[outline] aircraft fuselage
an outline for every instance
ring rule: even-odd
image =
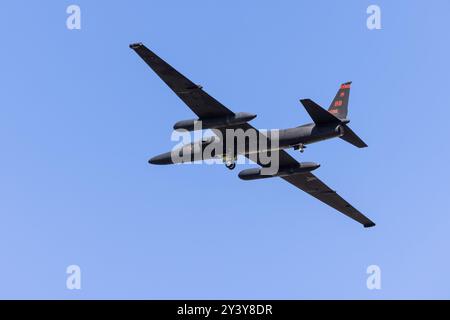
[[[341,136],[344,134],[344,128],[339,124],[323,125],[319,126],[314,123],[298,126],[298,127],[268,131],[268,134],[258,135],[253,135],[249,134],[241,138],[227,139],[226,137],[228,133],[222,134],[222,131],[215,131],[216,135],[222,135],[223,137],[211,142],[204,143],[198,141],[173,149],[172,151],[161,154],[150,159],[149,163],[162,165],[183,162],[189,162],[216,158],[229,159],[234,159],[239,155],[251,154],[292,148],[301,150],[309,144]],[[184,158],[184,161],[174,161],[174,154]],[[213,152],[204,152],[209,147]],[[198,146],[194,146],[197,142]],[[234,133],[238,136],[238,133]]]

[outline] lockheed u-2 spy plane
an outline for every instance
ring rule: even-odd
[[[262,169],[268,164],[260,160],[259,155],[254,161],[262,167],[240,171],[239,177],[244,180],[250,180],[274,177],[280,177],[295,186],[337,210],[367,227],[372,227],[376,224],[365,216],[314,175],[310,172],[320,167],[316,163],[306,162],[300,163],[282,149],[292,148],[303,152],[304,148],[309,144],[327,139],[338,137],[360,148],[368,147],[348,126],[349,121],[347,118],[349,97],[351,81],[341,85],[328,111],[309,99],[300,100],[314,122],[293,128],[279,130],[277,151],[279,169],[275,174],[267,175],[263,174]],[[222,140],[226,135],[224,134],[227,129],[257,130],[248,123],[257,116],[249,113],[234,113],[204,91],[201,86],[193,83],[140,42],[129,45],[198,117],[198,119],[179,121],[174,126],[175,131],[182,129],[190,131],[196,130],[195,124],[201,120],[202,129],[211,129],[215,132],[222,133]],[[229,155],[227,149],[224,148],[221,154],[212,154],[212,157],[221,157],[227,168],[234,169],[237,155],[235,150]],[[173,151],[156,156],[148,161],[152,164],[174,164]],[[249,150],[247,145],[241,154],[252,160],[251,155],[261,151]],[[206,145],[212,143],[211,139],[199,141],[201,152]],[[179,148],[180,153],[196,149],[196,148]],[[192,153],[192,162],[195,158]]]

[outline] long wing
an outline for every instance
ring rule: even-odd
[[[211,117],[219,117],[223,116],[234,115],[234,113],[208,94],[202,90],[202,87],[194,83],[184,76],[140,42],[135,44],[131,44],[130,46],[150,67],[200,119],[203,119]]]
[[[360,223],[366,228],[375,226],[375,223],[365,216],[340,196],[333,190],[331,189],[317,177],[311,173],[307,173],[303,174],[299,174],[291,176],[283,177],[282,178],[302,190],[308,193],[314,197]]]

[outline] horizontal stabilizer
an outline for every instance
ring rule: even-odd
[[[317,104],[313,101],[309,99],[302,99],[301,102],[310,116],[314,122],[315,124],[319,125],[333,123],[341,123],[341,120]]]
[[[346,125],[344,125],[344,135],[340,137],[342,139],[355,146],[359,148],[362,148],[367,147],[367,144],[360,138]]]

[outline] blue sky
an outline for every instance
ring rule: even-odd
[[[0,194],[0,298],[88,299],[97,298],[200,298],[335,299],[450,298],[448,245],[450,240],[448,121],[450,71],[448,33],[449,1],[281,1],[194,1],[46,1],[42,2],[4,1],[0,4],[0,32],[3,45],[0,54],[0,117],[1,121]],[[149,166],[147,160],[152,156],[170,150],[174,143],[169,140],[173,123],[194,115],[128,47],[129,43],[141,41],[232,110],[259,114],[252,123],[259,128],[282,128],[311,121],[297,100],[308,97],[327,107],[341,82],[353,80],[350,102],[351,126],[370,146],[360,150],[338,139],[311,145],[304,154],[288,151],[301,161],[314,161],[323,165],[315,173],[378,224],[375,228],[366,229],[279,179],[244,182],[236,174],[248,164],[230,172],[223,166]],[[66,29],[66,7],[74,2],[81,7],[82,30]],[[78,264],[82,271],[82,290],[66,289],[66,266]],[[366,289],[366,268],[374,263],[382,269],[382,290]],[[368,30],[366,9],[372,3],[382,7],[382,30]]]

